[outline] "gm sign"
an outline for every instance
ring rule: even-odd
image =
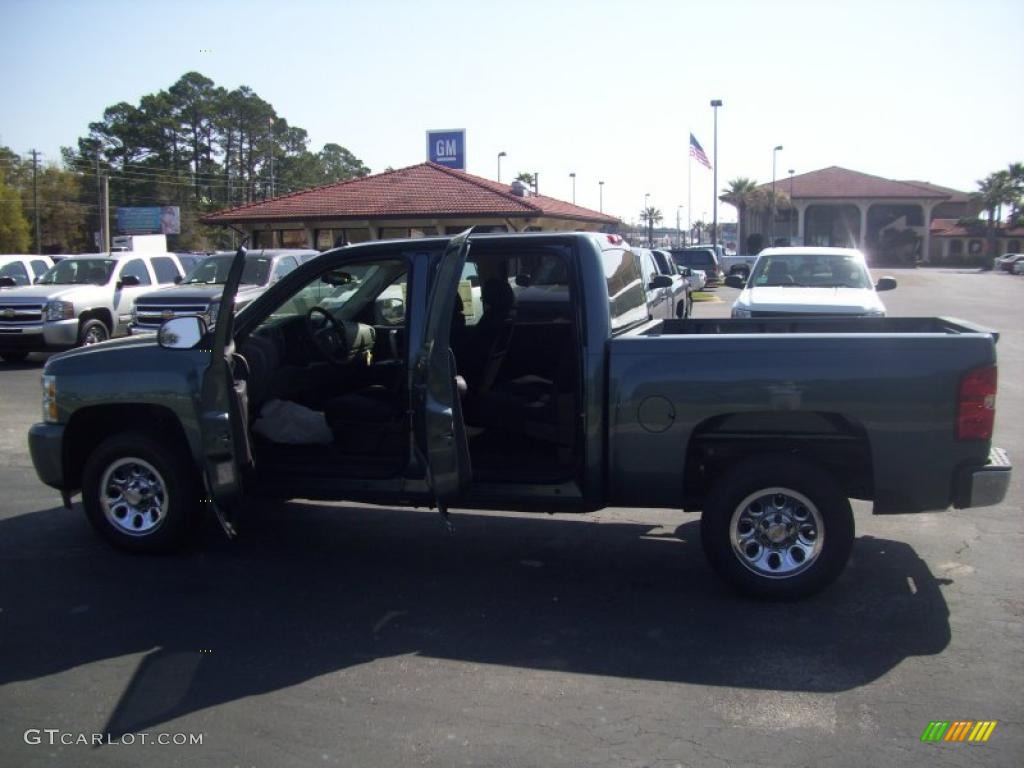
[[[456,130],[427,131],[427,154],[428,160],[451,168],[466,171],[466,163],[465,129]]]

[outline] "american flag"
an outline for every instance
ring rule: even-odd
[[[700,144],[693,134],[690,133],[689,155],[693,157],[700,163],[710,170],[712,167],[705,152]]]

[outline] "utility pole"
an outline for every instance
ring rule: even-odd
[[[41,255],[40,224],[38,197],[37,172],[39,153],[34,149],[31,150],[33,169],[33,201],[36,253]]]
[[[94,236],[94,242],[95,246],[98,250],[102,248],[104,226],[102,216],[103,202],[103,178],[100,172],[100,161],[99,154],[97,151],[96,160],[97,199],[97,205],[99,229],[99,239],[97,242]]]
[[[109,222],[109,178],[105,173],[102,180],[103,197],[102,195],[102,252],[110,252],[111,245],[110,241]]]
[[[717,178],[718,171],[717,122],[717,110],[724,103],[719,99],[711,100],[710,105],[713,109],[714,119],[714,154],[713,177],[713,210],[712,239],[712,245],[717,245],[717,233],[718,229],[717,206],[718,197]]]

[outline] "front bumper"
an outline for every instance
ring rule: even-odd
[[[963,508],[993,506],[1002,503],[1007,494],[1012,474],[1012,465],[1005,451],[999,448],[992,447],[987,464],[981,467],[973,467],[962,470],[958,476],[956,490],[956,508]]]
[[[0,350],[41,351],[59,349],[66,349],[76,346],[78,341],[79,322],[77,318],[58,321],[49,321],[44,323],[21,326],[0,326]]]
[[[30,454],[39,479],[45,484],[59,490],[66,491],[63,462],[63,453],[65,425],[59,424],[37,423],[30,428],[28,439]]]

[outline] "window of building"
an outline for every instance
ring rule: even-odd
[[[172,259],[168,257],[156,257],[151,260],[158,284],[171,284],[175,282],[175,278],[179,277],[179,273],[177,268]]]
[[[977,255],[982,252],[983,244],[981,240],[977,239],[973,239],[969,241],[968,250],[971,255]]]
[[[344,234],[348,242],[352,244],[370,241],[370,232],[368,228],[345,228]]]
[[[317,250],[324,251],[335,247],[335,231],[331,229],[317,229],[315,239],[315,247]]]
[[[963,241],[959,239],[954,239],[949,242],[949,256],[961,256],[963,253]]]
[[[281,230],[279,234],[282,248],[308,248],[307,232],[303,229],[296,230]]]
[[[410,235],[410,230],[406,228],[384,227],[386,228],[381,228],[379,233],[380,239],[407,239]]]
[[[421,227],[419,228],[414,228],[410,230],[410,237],[413,238],[432,237],[437,235],[437,229],[434,227]]]

